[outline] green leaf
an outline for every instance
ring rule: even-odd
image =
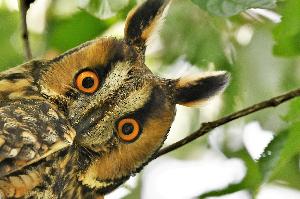
[[[251,8],[271,8],[275,6],[276,0],[192,0],[192,2],[193,2],[201,8],[207,11],[211,14],[219,16],[232,16]]]
[[[298,0],[289,0],[284,2],[286,2],[286,4],[282,13],[283,17],[282,18],[282,22],[274,29],[273,34],[276,43],[273,49],[274,54],[280,56],[293,56],[300,55],[300,11],[299,13],[300,7],[300,1]]]
[[[179,57],[184,55],[186,60],[192,64],[200,67],[205,66],[212,62],[217,65],[224,65],[224,60],[226,60],[221,35],[224,28],[224,20],[221,20],[213,16],[208,16],[207,13],[199,11],[197,7],[193,7],[191,2],[189,2],[191,5],[184,1],[178,1],[176,4],[174,3],[167,19],[161,32],[162,42],[166,50],[162,52],[161,56],[165,63],[168,64],[174,63]],[[183,10],[188,10],[190,14],[187,15]],[[192,24],[195,24],[192,29]]]
[[[268,144],[268,145],[261,156],[261,157],[258,162],[259,167],[264,181],[267,181],[272,174],[276,167],[277,167],[278,163],[280,160],[283,149],[286,144],[288,137],[289,132],[283,132],[279,134]]]
[[[278,134],[269,144],[262,155],[258,162],[264,181],[270,181],[274,179],[279,175],[282,175],[282,169],[290,162],[292,158],[300,153],[300,123],[299,119],[300,111],[300,100],[298,99],[293,101],[290,105],[288,113],[284,120],[291,122],[288,129]]]
[[[79,6],[87,11],[96,17],[100,19],[107,19],[112,17],[116,15],[118,11],[119,11],[124,8],[128,5],[130,1],[128,0],[121,0],[123,1],[117,0],[78,0],[78,2]]]
[[[272,179],[276,178],[277,174],[278,176],[282,169],[282,168],[286,166],[291,160],[294,156],[296,156],[300,154],[300,122],[299,118],[300,112],[300,99],[296,99],[292,101],[289,106],[289,110],[286,117],[285,118],[290,124],[289,128],[287,129],[288,133],[288,136],[285,144],[280,155],[280,158],[275,168],[272,173]]]
[[[300,122],[295,122],[297,123],[292,124],[290,128],[289,129],[288,137],[280,154],[280,158],[276,166],[272,172],[271,180],[275,178],[282,168],[296,155],[300,153]]]
[[[296,122],[300,122],[300,98],[295,98],[297,99],[292,100],[289,105],[289,110],[287,115],[282,118],[285,122],[291,123]]]
[[[280,170],[278,172],[276,175],[276,178],[273,180],[284,182],[286,186],[287,186],[300,190],[300,181],[299,160],[299,155],[295,155],[290,161],[288,161],[286,165]]]
[[[93,39],[108,29],[113,22],[106,20],[107,21],[102,21],[92,16],[84,11],[80,11],[69,17],[61,18],[54,17],[49,20],[48,31],[48,45],[53,48],[62,52],[74,47],[80,44],[89,40]]]
[[[18,24],[19,14],[18,12],[10,12],[1,8],[0,9],[0,41],[1,45],[0,52],[0,69],[1,71],[21,63],[23,59],[23,54],[22,56],[23,51],[21,43],[21,34],[19,30]]]

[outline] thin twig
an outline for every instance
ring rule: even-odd
[[[158,152],[154,158],[156,158],[170,152],[179,148],[185,145],[206,134],[217,127],[218,127],[225,124],[242,117],[261,110],[266,108],[275,107],[283,103],[296,97],[300,96],[300,88],[293,90],[284,94],[270,99],[259,103],[239,111],[226,116],[214,121],[205,123],[202,123],[201,128],[196,131],[190,135],[179,141],[164,148]]]
[[[26,19],[27,17],[27,13],[29,6],[31,2],[32,1],[23,0],[19,0],[19,4],[21,16],[22,26],[22,37],[24,48],[25,57],[27,61],[32,59],[32,55],[29,40],[29,35],[27,27],[27,23]]]

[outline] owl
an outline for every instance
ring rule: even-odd
[[[175,115],[176,105],[193,106],[198,104],[223,91],[230,76],[224,71],[195,74],[175,79],[167,79],[156,76],[145,66],[145,58],[146,42],[153,32],[170,0],[147,0],[132,10],[127,16],[123,40],[110,37],[96,39],[85,43],[51,60],[34,60],[10,69],[0,73],[0,198],[80,199],[102,198],[141,170],[147,163],[153,159],[165,140]]]

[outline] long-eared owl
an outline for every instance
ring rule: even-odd
[[[80,198],[103,198],[105,194],[115,189],[133,175],[140,171],[153,158],[164,142],[174,118],[176,104],[188,106],[194,106],[223,91],[228,81],[229,76],[225,71],[195,74],[191,76],[185,76],[178,79],[166,79],[155,76],[144,64],[147,39],[151,36],[165,9],[169,4],[170,0],[148,0],[132,10],[127,17],[124,32],[124,39],[109,38],[99,38],[85,43],[51,60],[34,60],[0,73],[0,198],[32,198],[67,199]]]

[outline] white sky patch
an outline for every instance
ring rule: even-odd
[[[28,27],[29,30],[40,34],[44,32],[46,24],[46,12],[50,4],[50,0],[37,0],[32,4],[31,4],[30,8],[28,11],[27,21]]]
[[[240,27],[235,33],[235,37],[238,43],[241,45],[245,46],[249,44],[250,43],[253,36],[254,30],[253,32],[253,28],[249,25],[244,25]]]
[[[258,122],[252,122],[246,125],[245,125],[243,133],[243,141],[247,150],[252,158],[255,160],[259,159],[264,150],[272,139],[274,137],[272,132],[271,131],[263,130]]]
[[[128,189],[124,187],[121,187],[117,189],[111,193],[107,195],[105,195],[105,199],[120,199],[125,197],[130,193],[130,189],[129,191]]]
[[[213,190],[223,188],[232,183],[236,183],[240,182],[246,173],[246,169],[243,162],[238,159],[227,159],[221,154],[210,150],[205,152],[206,155],[196,160],[188,161],[178,160],[170,158],[160,158],[152,162],[145,168],[142,180],[142,199],[151,199],[155,198],[164,199],[186,199],[198,196],[202,193]]]
[[[160,35],[159,34],[159,30],[155,30],[150,37],[149,39],[148,37],[147,44],[146,52],[145,53],[146,57],[149,56],[157,54],[157,53],[163,49],[163,46]],[[158,29],[160,28],[155,28]]]
[[[191,131],[191,123],[193,114],[192,113],[196,110],[194,109],[185,107],[180,105],[176,105],[176,109],[177,109],[175,118],[174,122],[173,122],[168,136],[166,141],[165,142],[166,145],[169,145],[188,135]]]
[[[221,154],[222,152],[222,146],[224,142],[225,138],[224,130],[223,127],[219,127],[213,130],[208,134],[208,138],[209,144],[211,147],[213,149],[220,152]]]
[[[222,102],[223,102],[222,98],[222,94],[215,96],[210,98],[207,102],[204,102],[202,106],[201,105],[199,110],[201,115],[201,119],[205,121],[211,121],[217,117],[219,113],[222,108]]]
[[[269,184],[270,185],[266,185],[261,188],[257,196],[257,199],[299,199],[300,197],[300,191],[286,187],[282,186]]]
[[[19,9],[18,4],[18,0],[5,0],[6,5],[9,10],[12,11],[18,11]]]
[[[244,124],[243,120],[239,120],[235,122],[228,126],[228,128],[226,131],[226,136],[225,136],[227,140],[229,140],[226,144],[228,145],[226,146],[230,148],[229,149],[233,151],[237,151],[244,147],[243,139],[243,135],[242,133],[244,128]]]
[[[105,195],[105,199],[118,199],[123,198],[129,194],[130,194],[132,188],[133,190],[137,185],[137,177],[131,177],[124,185],[119,188],[115,190],[111,193],[107,195]]]
[[[123,38],[124,34],[124,32],[125,22],[123,21],[121,22],[115,23],[114,25],[110,26],[110,28],[104,32],[101,36],[104,37],[110,37]]]
[[[167,67],[167,70],[163,71],[163,72],[162,76],[165,78],[177,79],[186,74],[187,74],[191,73],[189,71],[193,70],[194,73],[196,69],[198,73],[199,71],[199,69],[194,66],[187,61],[184,56],[182,56],[178,58],[171,66]]]

